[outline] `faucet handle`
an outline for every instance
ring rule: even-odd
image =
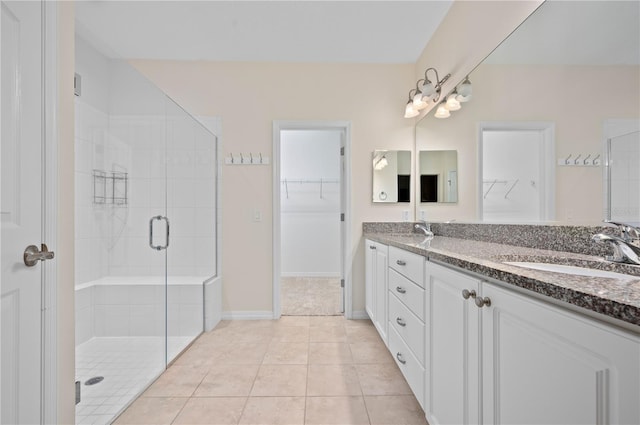
[[[603,223],[612,225],[620,230],[622,238],[627,241],[635,241],[640,239],[640,228],[635,227],[630,224],[617,222],[609,220],[604,220]]]

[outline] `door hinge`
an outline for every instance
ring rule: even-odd
[[[345,286],[345,280],[343,279],[341,279],[341,288],[344,288]]]
[[[75,73],[74,76],[74,92],[75,96],[81,96],[81,90],[82,92],[81,85],[81,75],[77,73]]]
[[[342,146],[340,149],[340,155],[343,156],[344,156],[345,150],[344,146],[343,148]]]
[[[340,221],[343,222],[345,221],[345,215],[346,214],[342,213],[340,215]]]
[[[76,405],[80,403],[81,401],[81,382],[79,381],[75,381],[75,403]]]

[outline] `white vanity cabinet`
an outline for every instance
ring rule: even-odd
[[[488,282],[473,278],[452,269],[428,262],[426,268],[426,295],[429,327],[427,333],[427,360],[426,412],[429,424],[533,424],[616,424],[640,424],[640,338],[636,335]]]
[[[397,364],[415,395],[420,405],[424,408],[425,342],[424,265],[426,260],[423,256],[391,246],[389,250],[389,268],[388,281],[389,285],[388,304],[388,315],[389,349]]]
[[[388,269],[388,246],[383,244],[366,239],[365,244],[365,305],[366,311],[385,344],[388,344],[387,331],[387,291]]]

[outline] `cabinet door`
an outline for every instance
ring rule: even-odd
[[[462,295],[463,290],[479,292],[479,281],[444,267],[426,262],[426,308],[427,314],[426,329],[426,380],[425,405],[429,424],[473,424],[480,423],[480,385],[479,354],[480,310],[475,306],[473,298],[465,299]]]
[[[387,312],[388,288],[388,255],[387,246],[378,244],[375,250],[374,249],[376,258],[375,263],[374,297],[375,307],[374,323],[385,344],[387,344],[387,338],[388,316]]]
[[[375,275],[375,258],[376,243],[367,239],[365,241],[365,309],[371,320],[374,321],[374,291],[373,291]]]
[[[640,343],[638,337],[597,322],[491,284],[483,283],[483,297],[489,297],[492,305],[481,308],[483,327],[483,415],[485,424],[593,424],[640,424]]]

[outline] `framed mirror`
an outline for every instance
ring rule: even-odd
[[[458,184],[457,151],[453,150],[445,150],[437,151],[420,151],[418,155],[419,161],[418,168],[419,172],[418,189],[420,203],[456,203],[458,200]]]
[[[375,203],[409,203],[411,196],[411,151],[383,150],[375,150],[372,156],[373,186],[372,201]]]
[[[484,197],[491,184],[495,183],[487,196],[496,196],[494,222],[540,222],[551,221],[564,224],[598,224],[606,217],[607,197],[605,158],[606,154],[606,123],[612,120],[640,120],[640,1],[573,1],[569,2],[545,2],[514,32],[468,75],[473,87],[473,98],[445,119],[437,119],[431,112],[416,125],[416,150],[456,150],[458,154],[458,183],[458,202],[444,207],[431,203],[416,203],[416,217],[437,220],[482,221]],[[492,131],[527,124],[543,124],[545,135],[551,137],[547,150],[535,172],[542,170],[541,178],[521,177],[509,156],[497,161],[484,161],[480,142],[482,125]],[[523,201],[546,185],[550,190],[541,198],[549,201],[540,208],[549,212],[535,217],[516,216],[508,212],[515,202]],[[629,185],[621,182],[617,189],[626,191]],[[529,162],[530,156],[517,160]],[[610,166],[615,171],[615,162]]]

